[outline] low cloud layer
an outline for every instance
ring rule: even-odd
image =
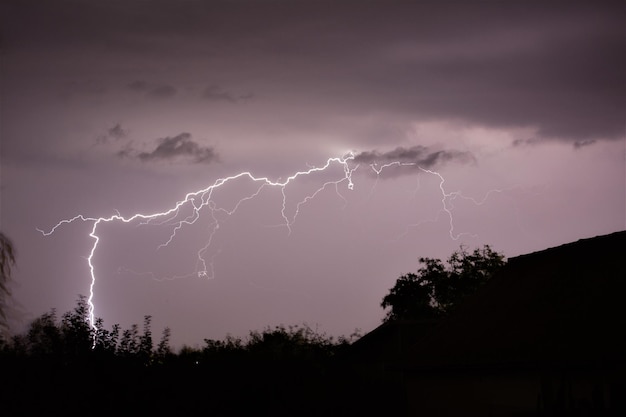
[[[407,172],[411,172],[416,169],[430,169],[448,163],[453,162],[466,164],[476,162],[475,157],[469,152],[454,150],[433,150],[427,147],[420,145],[416,145],[408,148],[398,147],[388,152],[380,152],[376,150],[361,152],[355,155],[354,162],[361,164],[370,165],[375,168],[379,169],[386,165],[397,168],[410,168]],[[394,175],[400,175],[401,171],[394,169]]]
[[[118,157],[138,159],[143,162],[165,161],[174,162],[188,162],[196,164],[208,164],[219,160],[219,156],[213,147],[202,146],[193,140],[191,134],[185,132],[173,137],[166,137],[157,140],[157,145],[155,149],[151,151],[144,151],[140,152],[134,149],[130,143],[123,149],[117,153]]]

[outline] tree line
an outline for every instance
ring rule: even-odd
[[[93,327],[89,321],[89,308],[85,295],[79,295],[74,310],[65,313],[59,318],[54,309],[32,320],[24,333],[15,335],[7,339],[0,339],[0,348],[3,354],[25,358],[55,360],[67,363],[84,360],[88,358],[102,360],[115,358],[135,361],[144,366],[161,364],[175,356],[194,357],[195,363],[202,358],[236,353],[273,357],[316,357],[331,356],[360,336],[357,331],[348,337],[341,336],[337,338],[321,333],[307,325],[279,325],[272,328],[268,327],[260,331],[251,331],[247,339],[228,335],[222,340],[204,339],[204,345],[201,349],[183,346],[177,354],[170,345],[171,331],[169,327],[164,328],[157,343],[153,338],[151,315],[144,316],[142,328],[135,323],[123,331],[119,324],[114,324],[110,330],[106,329],[101,318],[97,318]]]
[[[33,320],[24,334],[15,335],[9,338],[5,310],[10,293],[9,280],[15,261],[15,251],[11,240],[0,231],[0,331],[0,347],[6,353],[37,358],[59,359],[70,361],[92,356],[98,357],[132,359],[144,364],[162,361],[173,354],[170,344],[171,331],[168,327],[163,330],[158,344],[154,346],[151,325],[151,316],[144,316],[142,330],[136,323],[124,331],[115,323],[110,330],[106,330],[100,317],[90,324],[88,303],[85,296],[79,296],[74,310],[64,313],[58,321],[55,309]],[[484,286],[499,269],[506,263],[504,255],[485,245],[470,252],[463,246],[453,252],[445,262],[439,259],[423,257],[418,259],[421,266],[416,273],[408,273],[399,277],[394,285],[382,299],[381,307],[388,310],[383,321],[433,319],[440,318],[450,314],[458,304]],[[357,334],[335,340],[317,332],[306,326],[292,326],[251,332],[248,342],[228,336],[224,341],[205,339],[204,353],[234,351],[257,352],[260,346],[278,342],[283,348],[310,350],[314,347],[320,352],[330,353],[334,349],[348,344]],[[189,353],[190,348],[186,347],[184,352]]]
[[[0,368],[3,373],[3,380],[11,382],[0,393],[0,409],[11,415],[38,415],[54,411],[63,415],[108,415],[120,412],[146,414],[152,413],[184,415],[201,412],[213,415],[241,415],[253,412],[262,415],[352,415],[356,410],[345,395],[358,389],[361,384],[348,368],[344,359],[351,342],[359,336],[333,338],[306,325],[276,326],[252,332],[244,339],[227,335],[223,340],[205,339],[202,347],[196,348],[185,346],[176,352],[170,347],[170,329],[165,327],[158,341],[153,340],[150,315],[144,317],[143,326],[133,325],[124,331],[116,324],[109,330],[105,329],[101,319],[96,319],[95,328],[88,322],[88,305],[84,296],[80,296],[74,309],[59,316],[53,310],[33,320],[25,332],[0,342]]]
[[[228,336],[221,340],[205,339],[201,348],[185,346],[176,351],[170,346],[171,330],[167,327],[155,339],[151,324],[151,316],[144,316],[142,326],[135,324],[124,330],[117,323],[107,330],[101,318],[90,324],[87,298],[79,295],[74,309],[59,316],[54,309],[34,319],[22,334],[9,335],[5,330],[0,336],[0,365],[4,381],[10,382],[0,393],[0,408],[9,415],[34,415],[55,412],[65,415],[109,415],[121,412],[145,414],[152,413],[234,415],[254,413],[260,415],[333,415],[394,414],[396,393],[381,382],[366,378],[351,359],[350,346],[360,336],[358,331],[347,337],[333,338],[306,325],[276,326],[250,332],[247,338]],[[450,314],[458,304],[488,282],[505,262],[504,256],[486,245],[471,252],[462,246],[445,261],[431,258],[419,258],[421,266],[416,273],[403,274],[382,300],[381,306],[388,311],[383,321],[438,319]],[[6,331],[4,307],[10,294],[8,283],[15,260],[15,251],[10,240],[0,232],[0,321]]]

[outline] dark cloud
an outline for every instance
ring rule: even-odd
[[[96,143],[101,144],[107,143],[112,139],[116,141],[122,139],[126,138],[128,135],[128,130],[123,128],[119,123],[114,126],[108,129],[106,133],[100,136],[96,139]]]
[[[532,146],[546,142],[540,138],[530,138],[528,139],[517,139],[512,142],[512,147]],[[597,143],[597,139],[583,139],[574,141],[572,145],[575,149],[579,149],[583,147],[589,146]]]
[[[123,129],[121,125],[118,123],[113,127],[108,130],[108,136],[113,138],[116,139],[121,139],[126,137],[128,133],[127,130]]]
[[[143,2],[100,2],[60,0],[56,2],[10,1],[5,2],[5,48],[31,47],[54,51],[72,48],[66,55],[80,60],[80,51],[89,51],[89,69],[109,62],[107,53],[122,59],[133,57],[139,67],[175,68],[193,63],[188,72],[195,77],[208,72],[235,82],[258,83],[260,88],[307,98],[307,103],[330,112],[370,114],[384,112],[408,119],[460,120],[491,127],[536,127],[538,137],[572,142],[623,138],[626,109],[626,40],[623,30],[626,9],[620,1],[568,2],[473,2],[339,1],[330,8],[323,2],[310,1],[234,2],[186,2],[183,8],[176,1],[155,0],[147,11]],[[155,85],[139,81],[130,87],[152,98],[171,98],[178,93],[172,85]],[[239,97],[226,91],[210,87],[203,93],[206,99],[232,101]]]
[[[575,141],[573,145],[575,149],[580,149],[580,148],[592,145],[597,142],[595,141],[597,140],[583,140],[579,141]]]
[[[120,157],[136,158],[143,162],[158,161],[185,161],[198,164],[206,164],[218,161],[219,157],[216,151],[211,147],[205,147],[192,140],[191,134],[185,132],[173,137],[167,137],[157,140],[157,146],[152,152],[138,152],[129,144],[116,154]]]
[[[513,147],[519,147],[533,145],[539,144],[545,141],[539,138],[518,138],[513,141],[512,144]]]
[[[428,147],[417,145],[408,148],[398,147],[390,151],[384,152],[380,152],[376,150],[370,151],[364,151],[355,155],[354,160],[355,163],[370,165],[378,169],[383,166],[391,164],[390,168],[393,168],[393,172],[398,176],[402,173],[395,168],[411,168],[411,172],[416,169],[430,169],[449,162],[468,163],[476,163],[475,157],[469,152],[454,150],[433,150]]]
[[[433,118],[458,119],[494,127],[534,127],[542,138],[575,141],[600,138],[623,139],[623,121],[626,110],[626,55],[622,52],[626,45],[622,28],[624,9],[613,9],[606,3],[594,6],[577,4],[564,7],[534,6],[503,2],[483,8],[471,3],[471,8],[457,4],[447,17],[442,14],[443,10],[436,7],[425,14],[430,20],[425,27],[417,23],[415,33],[410,33],[399,17],[396,40],[380,45],[385,65],[367,75],[373,77],[370,91],[378,95],[378,102],[404,113],[426,115]]]

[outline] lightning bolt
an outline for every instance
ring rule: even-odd
[[[195,224],[200,217],[203,210],[208,211],[210,215],[209,233],[206,242],[197,252],[196,270],[192,274],[174,276],[169,279],[189,277],[196,275],[208,279],[213,278],[213,258],[207,260],[205,255],[212,244],[214,236],[220,228],[219,214],[231,216],[246,202],[255,198],[267,187],[280,188],[282,197],[281,217],[284,222],[278,226],[285,227],[289,235],[300,212],[301,207],[329,187],[333,187],[337,195],[347,204],[347,200],[341,193],[339,187],[344,182],[350,191],[354,189],[353,174],[360,166],[355,160],[356,154],[351,151],[340,157],[328,158],[325,164],[320,166],[307,166],[307,170],[299,171],[283,180],[273,181],[266,177],[257,177],[248,171],[215,180],[212,184],[205,188],[187,194],[172,207],[164,211],[147,214],[137,213],[127,217],[122,215],[117,211],[109,217],[89,217],[82,215],[62,220],[47,231],[36,229],[44,236],[50,236],[61,227],[78,221],[92,223],[89,236],[93,241],[87,260],[90,273],[90,279],[88,303],[90,325],[96,330],[95,317],[94,292],[97,280],[95,267],[93,262],[101,239],[98,234],[99,226],[106,223],[117,222],[127,223],[138,222],[140,226],[162,226],[171,227],[171,231],[167,239],[157,246],[157,250],[167,246],[174,240],[181,229]],[[287,187],[299,178],[328,170],[332,166],[339,166],[344,174],[336,179],[324,182],[318,189],[295,204],[292,216],[288,215]],[[449,219],[449,234],[452,239],[457,240],[461,234],[454,234],[453,209],[452,201],[457,198],[466,198],[459,192],[446,192],[444,186],[445,180],[443,176],[435,171],[423,168],[414,163],[398,161],[382,165],[370,164],[369,166],[376,176],[376,182],[372,188],[370,195],[383,171],[392,166],[412,166],[425,173],[438,176],[441,195],[442,212],[446,213]],[[214,191],[237,179],[246,179],[258,185],[255,191],[239,200],[230,210],[217,205],[213,198]],[[477,205],[483,202],[472,199]],[[187,215],[185,210],[191,210]]]
[[[400,167],[414,167],[425,173],[438,177],[439,181],[439,187],[442,197],[441,202],[442,208],[436,218],[429,221],[436,222],[441,212],[447,213],[449,227],[449,235],[452,240],[458,240],[461,236],[468,235],[476,238],[476,235],[468,233],[459,233],[455,234],[454,219],[452,211],[454,207],[453,203],[456,198],[472,201],[471,202],[478,206],[483,205],[492,193],[502,193],[504,190],[496,189],[489,190],[482,199],[478,200],[472,197],[465,196],[461,191],[447,192],[444,187],[445,179],[440,173],[432,170],[421,167],[417,163],[409,162],[396,161],[380,165],[374,163],[370,164],[370,168],[376,173],[376,180],[369,195],[372,195],[374,190],[383,171],[387,168],[395,166]],[[416,227],[424,223],[420,222],[409,226]]]

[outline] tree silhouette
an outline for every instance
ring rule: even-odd
[[[491,278],[496,271],[505,264],[505,256],[492,250],[488,244],[478,248],[471,253],[462,245],[459,250],[453,252],[445,264],[440,259],[426,258],[420,258],[419,262],[424,265],[418,269],[417,273],[409,273],[401,276],[383,299],[381,304],[382,308],[390,308],[383,321],[403,319],[430,319],[440,317],[448,313],[464,298],[474,293]]]
[[[51,358],[60,359],[63,351],[63,335],[61,330],[57,325],[57,319],[55,310],[54,309],[49,312],[42,315],[31,322],[26,337],[26,352],[32,357],[41,359],[44,358],[48,359]]]
[[[137,352],[141,362],[147,364],[152,360],[153,345],[151,325],[151,321],[152,317],[150,315],[146,315],[144,318],[143,334],[139,338],[139,344]]]
[[[157,347],[156,353],[157,357],[161,360],[165,359],[167,356],[173,354],[169,345],[171,334],[171,330],[169,327],[165,327],[162,333],[162,335]]]
[[[3,412],[7,415],[112,415],[122,410],[128,414],[171,414],[252,415],[356,415],[349,397],[345,396],[344,386],[350,385],[356,396],[362,386],[345,365],[347,348],[357,334],[336,339],[305,325],[267,327],[260,331],[253,331],[244,339],[228,335],[224,340],[205,339],[205,348],[184,347],[175,353],[170,347],[171,330],[165,327],[159,342],[155,344],[151,315],[144,316],[143,327],[134,324],[124,331],[116,323],[110,331],[104,328],[102,319],[97,318],[93,327],[88,321],[88,303],[85,296],[79,295],[74,309],[61,315],[53,309],[33,320],[24,334],[17,334],[0,346],[0,366],[4,380],[15,381],[3,391]],[[207,406],[206,393],[211,393],[211,404]],[[328,413],[333,408],[337,408],[337,413]],[[163,393],[156,398],[154,392]]]
[[[11,292],[9,286],[9,281],[11,277],[12,268],[15,264],[15,250],[12,242],[4,233],[0,232],[0,339],[7,335],[8,331],[7,314],[6,309],[9,296],[10,298]]]
[[[60,327],[63,335],[64,347],[64,352],[67,357],[73,360],[80,358],[82,359],[90,354],[93,346],[94,333],[89,323],[89,309],[87,299],[84,295],[79,295],[76,306],[73,310],[63,314]]]

